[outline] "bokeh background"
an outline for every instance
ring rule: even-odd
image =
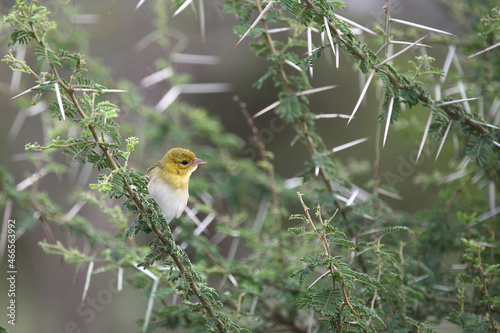
[[[116,292],[116,276],[110,273],[93,276],[86,300],[81,301],[87,265],[76,266],[65,263],[58,257],[47,255],[37,246],[37,242],[47,237],[47,232],[42,225],[23,234],[17,240],[17,326],[8,328],[12,332],[134,332],[140,329],[135,320],[143,315],[148,300],[138,290],[126,286],[122,292]],[[248,142],[250,133],[237,105],[232,101],[235,94],[246,103],[250,113],[255,113],[277,100],[276,92],[270,83],[258,91],[251,86],[267,70],[265,61],[257,58],[247,47],[250,37],[233,50],[238,38],[232,31],[236,19],[224,13],[222,0],[209,0],[205,2],[206,24],[206,36],[203,42],[198,19],[189,8],[174,18],[169,12],[169,26],[176,31],[180,40],[178,52],[210,56],[206,65],[178,62],[175,71],[191,75],[191,83],[228,83],[230,91],[212,94],[182,94],[180,99],[193,105],[202,107],[221,120],[226,130],[238,134]],[[79,6],[81,15],[74,24],[76,29],[82,29],[89,35],[87,59],[97,60],[109,68],[109,76],[115,81],[128,80],[134,83],[147,102],[155,105],[171,87],[166,83],[160,83],[148,88],[141,88],[140,81],[154,72],[152,62],[168,55],[160,48],[153,46],[140,47],[153,28],[154,17],[148,0],[136,11],[137,0],[93,0],[67,1],[66,6]],[[6,64],[0,63],[1,100],[0,121],[0,163],[11,171],[17,184],[33,173],[32,164],[26,161],[25,143],[42,141],[43,125],[40,114],[21,120],[19,109],[9,100],[12,96],[29,87],[30,80],[22,82],[18,91],[11,91],[12,73]],[[322,121],[318,126],[329,147],[334,147],[362,137],[370,137],[368,141],[352,149],[338,153],[338,157],[361,170],[350,179],[361,185],[372,178],[371,162],[374,155],[374,127],[379,102],[376,87],[372,87],[355,120],[346,128],[346,120],[334,119]],[[341,85],[337,89],[315,95],[311,100],[311,109],[317,113],[351,113],[360,92],[360,78],[345,57],[340,58],[341,71],[334,68],[330,54],[326,51],[316,64],[314,77],[310,83],[315,87],[336,84]],[[449,9],[438,0],[401,0],[393,9],[393,16],[452,32],[460,38],[463,29],[451,16]],[[435,189],[424,188],[411,179],[419,173],[441,167],[431,157],[424,156],[423,163],[413,169],[406,180],[396,185],[404,200],[386,199],[390,205],[411,213],[423,208],[432,207],[436,198]],[[309,157],[304,146],[289,147],[294,131],[286,129],[262,133],[264,142],[275,155],[276,172],[283,178],[293,177],[301,170],[299,165],[290,161]],[[394,171],[417,150],[421,136],[417,128],[402,124],[391,127],[387,144],[382,153],[382,168],[387,171]],[[351,0],[340,14],[370,28],[383,23],[383,0],[361,1]],[[63,178],[49,177],[38,185],[48,191],[53,199],[64,204],[66,198],[65,187],[79,180]],[[39,4],[49,7],[55,20],[68,20],[64,13],[64,1],[40,0]],[[6,272],[4,256],[0,272],[0,308],[5,309]],[[447,49],[436,47],[427,52],[437,59],[434,65],[441,68]],[[2,25],[0,29],[0,54],[7,53],[8,26]],[[428,113],[418,108],[402,116],[426,122]],[[105,227],[99,216],[84,207],[79,214],[88,215],[95,225]],[[256,120],[257,127],[268,128],[274,116],[270,113]],[[15,1],[1,0],[1,10],[4,15]],[[145,161],[134,160],[134,166],[139,169],[148,167]],[[451,152],[449,147],[445,147],[441,161],[445,161]],[[156,156],[149,156],[146,161],[159,159],[165,151],[158,151]],[[0,325],[6,326],[6,317],[2,310]],[[56,239],[68,237],[53,231]],[[133,121],[125,115],[119,122]],[[252,158],[242,150],[242,158]],[[419,55],[409,52],[407,58]]]

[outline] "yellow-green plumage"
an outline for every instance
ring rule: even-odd
[[[195,171],[198,165],[206,162],[195,157],[194,153],[186,149],[180,148],[173,148],[158,162],[152,165],[146,172],[146,177],[148,180],[148,188],[150,193],[150,197],[156,199],[167,221],[180,216],[187,204],[189,195],[188,190],[188,186],[191,173]]]

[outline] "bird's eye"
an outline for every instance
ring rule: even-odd
[[[181,164],[186,165],[188,164],[188,161],[184,160],[181,162]]]

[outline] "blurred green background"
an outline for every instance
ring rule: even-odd
[[[66,264],[56,256],[45,255],[36,243],[47,237],[47,231],[41,225],[33,231],[26,232],[17,240],[17,325],[8,329],[12,332],[132,332],[141,329],[135,322],[145,310],[147,299],[136,290],[127,286],[120,292],[116,291],[116,275],[109,273],[93,276],[86,300],[81,301],[87,265],[78,266]],[[178,51],[187,54],[196,54],[216,57],[216,63],[208,65],[176,63],[176,72],[190,74],[192,83],[230,83],[231,91],[214,94],[182,94],[180,100],[205,108],[214,116],[220,118],[227,131],[238,134],[248,142],[250,132],[233,98],[236,94],[246,103],[250,113],[255,113],[277,100],[276,92],[270,83],[258,91],[251,86],[266,71],[266,64],[248,49],[249,38],[233,50],[238,38],[232,31],[235,21],[233,17],[224,13],[222,0],[205,1],[206,23],[206,39],[202,41],[198,19],[189,8],[173,19],[169,13],[169,24],[182,43]],[[79,6],[81,15],[74,28],[85,30],[89,34],[87,59],[98,60],[110,69],[108,75],[114,80],[128,79],[136,85],[148,103],[155,105],[171,87],[166,83],[160,83],[146,89],[140,87],[140,80],[154,72],[152,61],[167,56],[162,49],[152,46],[139,49],[143,40],[153,29],[154,16],[148,0],[138,10],[134,10],[138,1],[87,0],[83,1],[68,1],[66,6]],[[39,115],[27,117],[20,128],[19,109],[9,100],[12,96],[30,87],[30,80],[23,76],[19,91],[9,91],[13,74],[6,64],[2,63],[0,67],[1,96],[0,147],[0,163],[11,171],[17,184],[33,173],[32,164],[26,161],[24,146],[27,142],[42,142],[43,125]],[[350,179],[360,186],[372,178],[372,162],[374,154],[374,131],[379,100],[375,96],[378,88],[372,87],[355,120],[347,127],[344,119],[327,119],[317,124],[328,146],[334,147],[365,136],[371,139],[354,148],[338,153],[337,157],[360,171]],[[315,67],[314,77],[310,83],[315,87],[336,84],[341,85],[337,89],[315,95],[311,100],[311,110],[317,113],[336,113],[351,114],[360,92],[360,79],[344,56],[340,58],[340,71],[334,68],[330,54],[326,51]],[[270,113],[257,119],[256,123],[261,129],[272,128],[277,124],[278,130],[262,131],[262,138],[275,155],[276,172],[283,178],[294,177],[302,166],[289,162],[298,158],[309,159],[305,146],[289,144],[294,134],[290,128],[281,129],[281,123]],[[447,8],[437,0],[402,1],[393,6],[393,16],[452,32],[460,38],[463,29],[451,16]],[[420,129],[402,122],[390,128],[388,142],[382,153],[382,170],[394,172],[417,151],[421,137]],[[431,188],[424,189],[412,180],[419,172],[439,168],[440,163],[433,163],[433,157],[424,156],[424,163],[410,170],[410,176],[396,186],[405,200],[385,199],[393,207],[410,212],[434,206],[436,191]],[[347,8],[340,14],[372,29],[375,22],[382,24],[384,0],[371,1],[347,1]],[[45,177],[40,184],[57,202],[65,202],[67,195],[65,188],[76,181],[69,176],[60,179],[54,176]],[[67,20],[60,3],[55,0],[40,0],[38,4],[47,6],[56,20]],[[0,307],[5,310],[6,270],[4,255],[0,273]],[[106,228],[106,224],[91,209],[84,207],[79,214],[87,215],[97,228]],[[447,48],[436,47],[427,52],[437,59],[434,65],[441,68]],[[404,114],[403,119],[415,118],[423,124],[429,114],[418,108]],[[135,168],[145,170],[148,161],[160,159],[165,151],[158,151],[157,155],[133,161]],[[0,32],[2,54],[7,53],[8,26],[2,25]],[[14,1],[1,0],[1,9],[4,16]],[[452,152],[446,145],[439,161],[445,162]],[[134,120],[125,113],[117,122],[124,123]],[[240,158],[252,158],[250,150],[242,150]],[[3,309],[0,319],[0,325],[7,326]],[[53,230],[55,239],[66,238]],[[407,54],[408,59],[421,53]],[[77,240],[70,240],[76,246],[81,245]],[[202,158],[204,152],[195,152]]]

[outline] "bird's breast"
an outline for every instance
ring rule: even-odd
[[[166,220],[169,221],[180,216],[186,207],[189,195],[187,185],[183,188],[173,186],[167,183],[162,182],[155,179],[151,179],[148,185],[150,196],[156,200],[165,216]]]

